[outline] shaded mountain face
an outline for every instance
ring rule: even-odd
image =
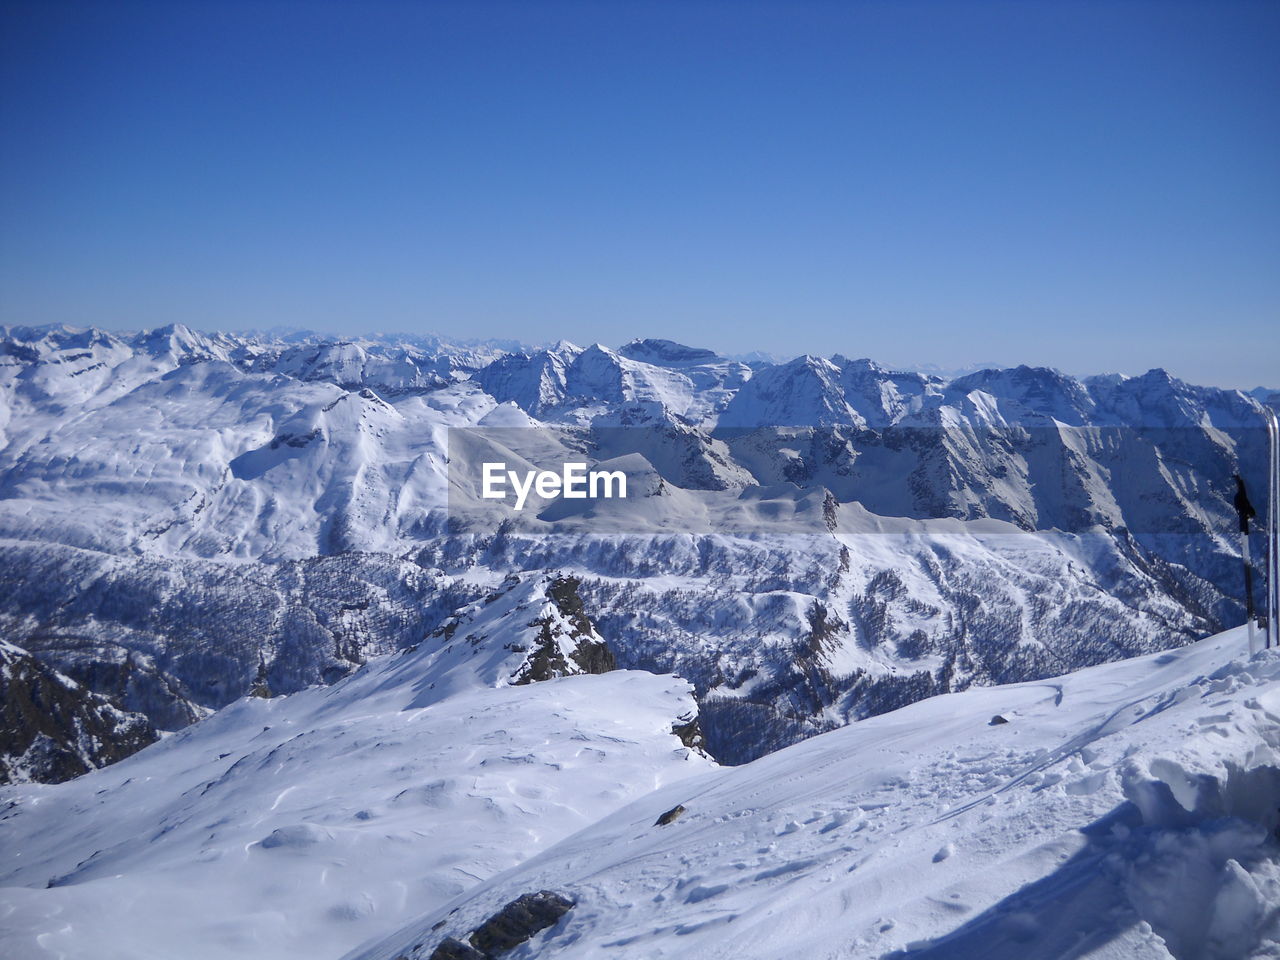
[[[636,339],[619,348],[618,353],[627,358],[660,366],[692,366],[717,362],[721,359],[711,350],[686,346],[669,340],[661,339]]]
[[[9,642],[0,641],[0,784],[32,782],[62,782],[135,753],[159,737],[144,715],[122,712],[104,697],[94,693]]]
[[[1162,372],[1078,380],[1041,367],[978,371],[955,379],[893,370],[841,356],[746,364],[668,341],[638,340],[617,349],[561,343],[544,349],[422,338],[206,335],[176,326],[129,336],[64,328],[6,328],[0,344],[0,630],[39,659],[164,729],[176,729],[256,688],[280,694],[343,678],[371,657],[416,644],[517,575],[572,579],[574,602],[619,667],[678,673],[693,682],[711,752],[734,761],[933,693],[1036,677],[1189,641],[1242,619],[1233,472],[1261,491],[1264,441],[1257,397],[1185,384]],[[539,504],[524,523],[450,524],[458,491],[459,436],[517,429],[545,454],[628,463],[646,483],[619,526],[601,505]],[[606,664],[567,614],[552,613],[551,638],[529,639],[533,674]]]

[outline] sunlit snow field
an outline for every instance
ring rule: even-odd
[[[814,738],[742,767],[717,769],[671,736],[671,718],[690,707],[685,683],[628,671],[511,686],[500,683],[483,653],[457,660],[423,648],[377,661],[347,681],[272,701],[249,698],[119,764],[61,785],[3,789],[3,951],[20,958],[333,957],[425,957],[444,934],[462,935],[508,900],[539,888],[560,891],[578,903],[563,921],[512,956],[595,957],[878,957],[899,949],[914,957],[1228,958],[1279,955],[1277,839],[1280,798],[1280,652],[1247,659],[1243,629],[1183,649],[1081,671],[1063,678],[939,697]],[[678,803],[687,811],[667,827],[654,821]],[[357,946],[398,926],[406,929],[379,946]]]

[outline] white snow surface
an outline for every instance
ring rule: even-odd
[[[1280,956],[1280,650],[1248,658],[1244,630],[1234,630],[1182,649],[1087,669],[1061,678],[941,696],[810,739],[741,767],[715,769],[656,791],[503,874],[492,878],[378,944],[353,951],[347,960],[426,957],[446,934],[463,939],[498,908],[524,893],[550,888],[577,903],[559,923],[505,956],[561,958],[938,958],[1223,960]],[[665,827],[654,820],[679,803],[687,812]]]
[[[430,637],[416,648],[371,662],[345,681],[274,699],[245,698],[115,765],[57,786],[30,784],[0,790],[0,957],[118,959],[335,957],[374,935],[384,934],[655,788],[714,766],[672,734],[672,724],[695,711],[689,684],[676,678],[632,671],[566,677],[519,686],[509,684],[529,617],[553,615],[533,583],[516,586],[464,623],[452,638]]]
[[[535,577],[466,612],[453,634],[374,662],[340,683],[270,700],[247,698],[115,765],[61,785],[24,785],[0,789],[0,956],[23,958],[339,958],[374,960],[427,957],[445,934],[463,938],[510,899],[544,888],[576,902],[567,916],[507,957],[748,958],[1051,958],[1219,960],[1280,955],[1280,650],[1249,658],[1243,629],[1195,645],[1041,681],[941,696],[807,740],[739,768],[717,768],[672,737],[671,722],[693,708],[684,680],[629,671],[511,685],[531,618],[549,615]],[[687,809],[667,827],[654,821],[679,803]]]

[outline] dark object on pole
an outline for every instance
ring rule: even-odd
[[[1256,617],[1253,588],[1253,573],[1249,539],[1249,519],[1256,517],[1256,512],[1249,499],[1242,477],[1237,472],[1234,476],[1237,487],[1234,504],[1238,513],[1245,586],[1246,610],[1250,655],[1257,653],[1257,644],[1255,630]]]
[[[1256,512],[1249,499],[1244,482],[1241,476],[1237,472],[1234,476],[1237,487],[1237,491],[1234,498],[1234,504],[1239,517],[1239,528],[1241,533],[1249,534],[1249,520],[1256,517]]]

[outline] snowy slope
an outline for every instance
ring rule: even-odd
[[[27,785],[0,789],[0,955],[17,958],[130,958],[335,957],[365,939],[403,923],[656,787],[688,777],[713,765],[672,733],[695,713],[687,682],[629,670],[525,682],[543,641],[559,648],[573,673],[572,654],[598,637],[540,578],[532,578],[457,616],[454,628],[407,651],[377,660],[342,682],[275,699],[247,698],[113,766],[60,785]]]
[[[912,958],[1054,960],[1059,958],[1221,960],[1280,955],[1280,650],[1248,659],[1244,631],[1235,630],[1178,650],[1088,669],[1044,682],[995,687],[938,697],[810,739],[742,767],[724,768],[657,791],[423,917],[392,937],[350,953],[350,960],[428,957],[445,935],[463,939],[498,908],[523,894],[547,888],[577,903],[559,923],[508,955],[513,960],[623,956],[630,958]],[[686,810],[667,826],[655,821],[679,805]]]

